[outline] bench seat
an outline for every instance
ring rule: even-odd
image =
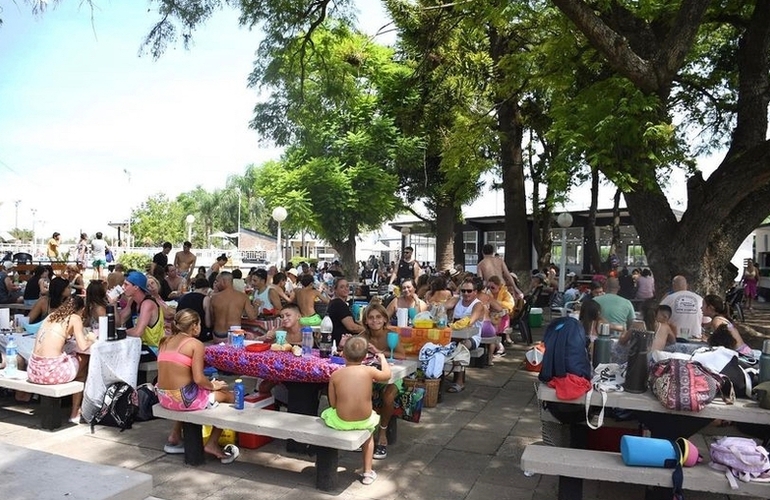
[[[27,380],[26,372],[19,370],[19,378],[8,378],[0,377],[0,387],[41,395],[40,408],[41,424],[42,428],[49,430],[54,430],[60,427],[62,423],[61,406],[62,398],[84,391],[84,383],[77,381],[68,382],[63,384],[49,385],[45,385],[32,383]]]
[[[526,447],[521,459],[521,469],[526,473],[533,473],[602,481],[628,483],[667,488],[672,488],[672,469],[648,467],[630,467],[625,465],[619,453],[557,447],[535,444],[531,444]],[[770,483],[747,483],[739,482],[739,490],[732,490],[724,474],[711,468],[705,462],[692,467],[684,467],[684,490],[701,491],[722,494],[770,498]],[[559,499],[579,499],[582,495],[582,491],[559,491]]]
[[[151,496],[153,485],[153,477],[148,474],[120,467],[90,463],[41,451],[29,449],[5,443],[0,443],[0,474],[2,478],[2,497],[8,499],[35,499],[74,498],[136,500],[144,500]]]
[[[291,439],[301,443],[316,446],[316,488],[328,491],[337,488],[338,450],[355,451],[368,440],[371,435],[368,431],[339,431],[328,427],[320,417],[299,414],[258,409],[237,410],[228,404],[220,404],[215,408],[196,411],[173,411],[156,404],[153,408],[153,414],[157,417],[182,422],[185,438],[185,462],[191,465],[198,465],[204,462],[201,425],[210,425],[220,428],[283,439]]]

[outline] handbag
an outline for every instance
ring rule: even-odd
[[[397,396],[394,402],[394,411],[393,416],[414,423],[419,423],[425,395],[425,387],[404,387]]]
[[[735,396],[732,386],[727,378],[722,375],[714,373],[710,371],[697,362],[671,358],[654,364],[649,374],[649,385],[653,393],[663,406],[672,410],[698,412],[719,394],[728,405],[734,402]],[[729,387],[729,396],[724,395],[725,387]]]

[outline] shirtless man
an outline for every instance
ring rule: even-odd
[[[301,316],[299,323],[303,326],[320,326],[322,319],[315,311],[315,301],[317,299],[324,303],[328,304],[329,298],[323,293],[313,287],[314,278],[310,275],[303,275],[299,280],[303,287],[295,290],[295,298],[300,310]]]
[[[166,274],[165,279],[172,291],[169,295],[170,299],[176,298],[180,296],[184,293],[182,285],[184,282],[186,286],[186,281],[180,276],[176,267],[172,264],[168,264],[166,267]]]
[[[500,276],[505,282],[514,298],[519,299],[524,297],[523,293],[516,285],[514,277],[505,264],[504,260],[494,255],[495,249],[492,244],[486,244],[482,247],[483,258],[477,265],[477,273],[486,283],[491,276]]]
[[[197,257],[190,250],[192,246],[191,242],[185,241],[183,244],[183,250],[176,253],[174,260],[174,265],[177,269],[179,274],[183,279],[188,280],[195,268]]]
[[[217,277],[215,281],[215,286],[218,291],[211,297],[211,308],[213,317],[212,340],[218,342],[227,339],[228,331],[231,326],[240,326],[242,317],[244,314],[251,320],[255,320],[257,316],[256,310],[246,294],[235,290],[232,286],[232,274],[229,272],[222,272]]]

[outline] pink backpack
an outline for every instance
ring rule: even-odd
[[[724,472],[733,490],[738,488],[737,478],[745,482],[755,481],[770,482],[770,461],[768,457],[768,452],[764,447],[757,445],[753,439],[741,437],[722,437],[710,445],[711,467]]]

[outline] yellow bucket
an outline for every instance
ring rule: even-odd
[[[229,444],[235,444],[237,439],[237,435],[235,431],[227,429],[224,429],[222,432],[218,441],[218,444],[223,447]],[[211,434],[212,430],[212,426],[206,425],[202,425],[202,434],[204,446]]]

